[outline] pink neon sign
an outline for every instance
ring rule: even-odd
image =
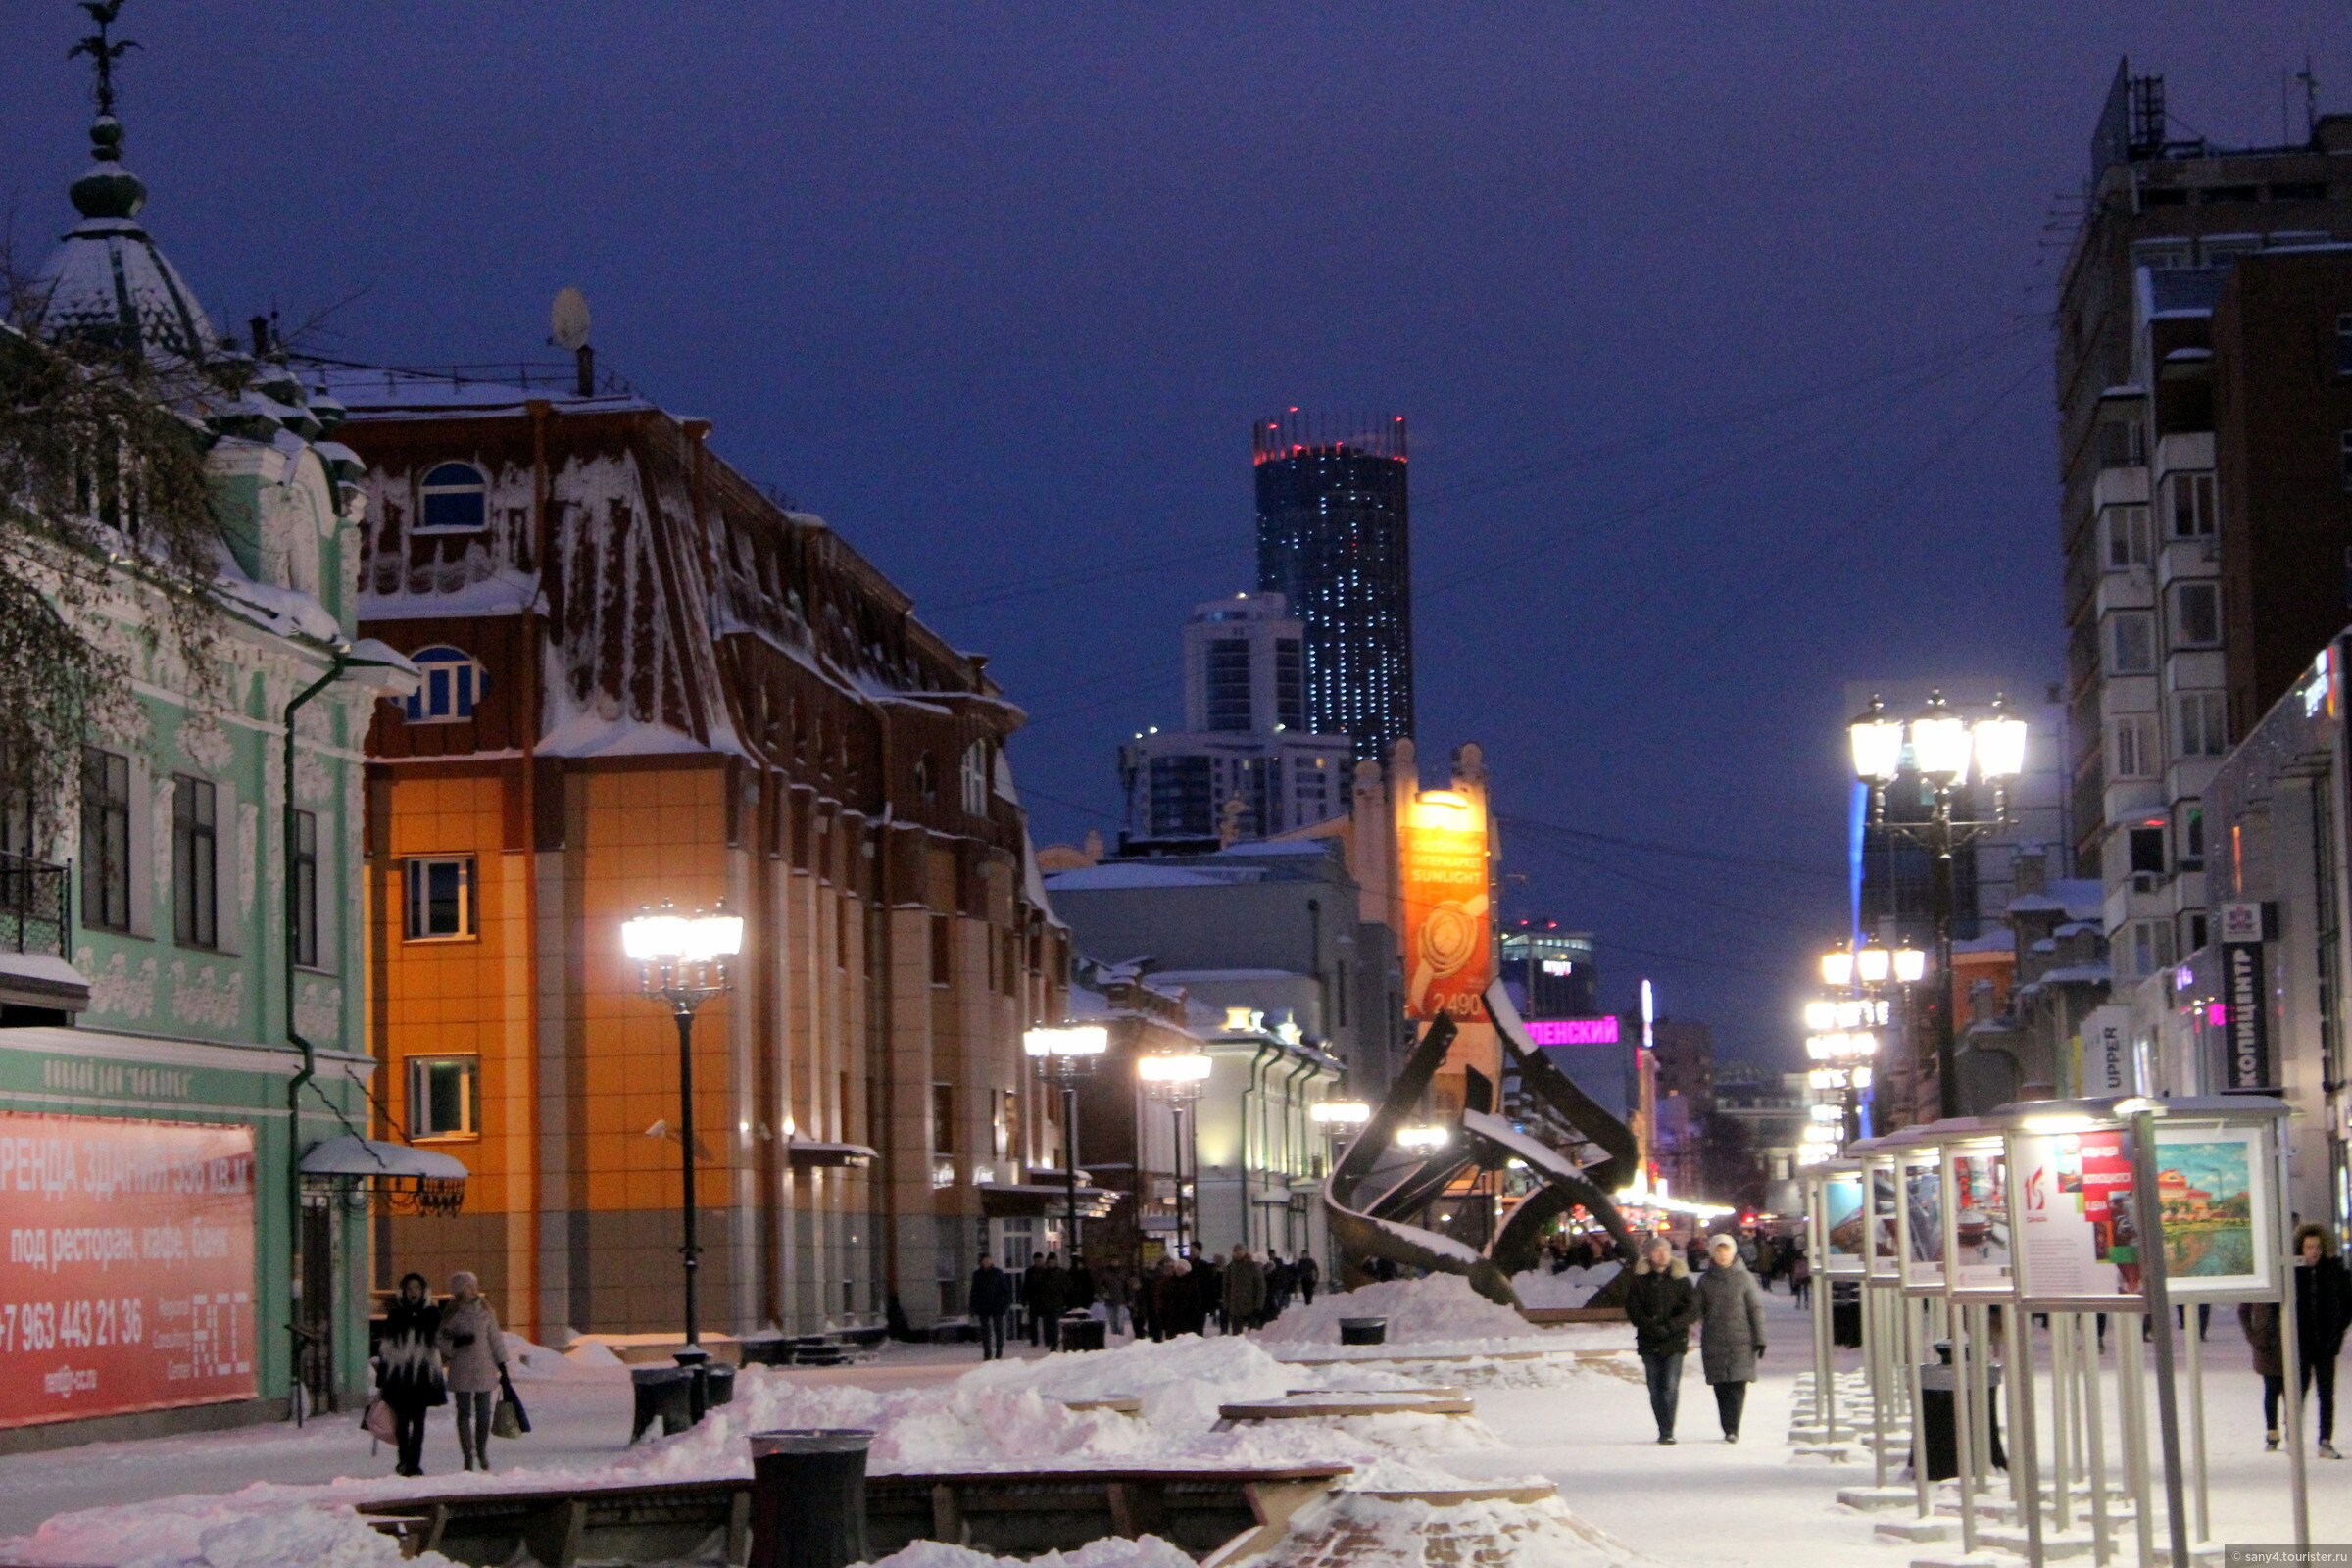
[[[1615,1044],[1619,1042],[1619,1021],[1614,1015],[1601,1017],[1528,1021],[1526,1028],[1532,1043],[1538,1046],[1566,1046]]]

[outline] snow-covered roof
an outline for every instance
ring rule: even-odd
[[[1250,867],[1191,867],[1140,861],[1116,861],[1051,874],[1044,880],[1048,894],[1092,891],[1223,887],[1260,879],[1261,873]]]
[[[2089,921],[2101,917],[2104,906],[2104,890],[2101,883],[2093,879],[2069,878],[2051,880],[2042,892],[2021,895],[2011,900],[2004,910],[2011,915],[2030,913],[2060,913],[2075,921]]]
[[[1154,970],[1150,977],[1155,983],[1175,985],[1206,984],[1223,982],[1306,981],[1315,978],[1298,971],[1267,967],[1246,968],[1213,969]]]
[[[656,405],[630,391],[580,396],[571,367],[534,367],[526,365],[427,368],[371,367],[308,360],[304,368],[316,382],[355,413],[373,418],[446,417],[454,414],[514,412],[534,401],[561,406],[569,412],[651,411]]]

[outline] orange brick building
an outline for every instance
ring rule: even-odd
[[[1022,1029],[1061,1014],[1068,943],[1045,906],[1002,743],[1021,719],[982,668],[918,621],[909,600],[820,520],[778,504],[710,452],[706,421],[679,419],[634,396],[329,368],[372,503],[361,587],[362,629],[417,660],[426,683],[405,710],[385,709],[368,739],[373,1047],[384,1065],[384,1112],[419,1143],[450,1142],[474,1173],[463,1215],[379,1220],[377,1277],[474,1268],[507,1323],[524,1334],[673,1332],[679,1321],[680,1151],[675,1029],[619,953],[619,921],[648,904],[724,905],[749,922],[732,991],[705,1006],[694,1033],[704,1319],[714,1332],[811,1328],[883,1311],[894,1293],[915,1325],[961,1309],[961,1288],[996,1211],[1059,1146],[1054,1105],[1021,1054]]]

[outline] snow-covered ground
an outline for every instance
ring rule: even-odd
[[[1560,1486],[1576,1561],[1805,1568],[1833,1562],[1905,1566],[1923,1550],[1875,1542],[1872,1517],[1838,1507],[1837,1488],[1869,1484],[1870,1467],[1798,1460],[1786,1443],[1798,1373],[1810,1370],[1805,1320],[1784,1294],[1767,1296],[1773,1340],[1737,1446],[1716,1438],[1712,1399],[1692,1356],[1684,1385],[1679,1445],[1657,1446],[1642,1385],[1599,1372],[1545,1389],[1479,1388],[1474,1422],[1415,1416],[1211,1431],[1217,1403],[1300,1388],[1300,1371],[1265,1354],[1317,1342],[1211,1340],[975,1368],[970,1348],[895,1348],[868,1366],[748,1375],[736,1406],[701,1431],[624,1450],[630,1395],[622,1373],[568,1364],[525,1386],[537,1431],[494,1450],[504,1469],[489,1479],[452,1476],[456,1448],[445,1416],[435,1425],[424,1482],[399,1482],[347,1416],[295,1432],[279,1427],[0,1458],[0,1561],[163,1565],[392,1564],[391,1543],[355,1530],[331,1505],[423,1489],[556,1482],[567,1473],[656,1478],[744,1470],[743,1433],[760,1427],[855,1421],[878,1427],[876,1469],[921,1468],[934,1463],[1075,1464],[1150,1456],[1156,1462],[1260,1461],[1314,1456],[1353,1462],[1385,1486],[1446,1475],[1478,1479],[1542,1474]],[[2286,1459],[2260,1451],[2259,1388],[2230,1316],[2218,1311],[2205,1351],[2216,1539],[2270,1542],[2286,1538]],[[2314,1539],[2352,1540],[2352,1468],[2313,1460]],[[1061,1568],[1179,1568],[1148,1547],[1100,1545]],[[1503,1337],[1520,1346],[1628,1344],[1629,1331],[1600,1325]],[[1140,1394],[1146,1420],[1066,1411],[1058,1400]],[[1316,1366],[1314,1387],[1394,1387],[1396,1377],[1375,1368]],[[892,1568],[978,1568],[987,1558],[927,1546]],[[1437,1303],[1391,1302],[1449,1332],[1463,1326],[1441,1287]]]

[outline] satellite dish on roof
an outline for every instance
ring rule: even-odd
[[[564,349],[576,353],[586,344],[590,329],[590,312],[584,296],[576,287],[566,286],[556,293],[551,310],[551,330],[554,343]]]

